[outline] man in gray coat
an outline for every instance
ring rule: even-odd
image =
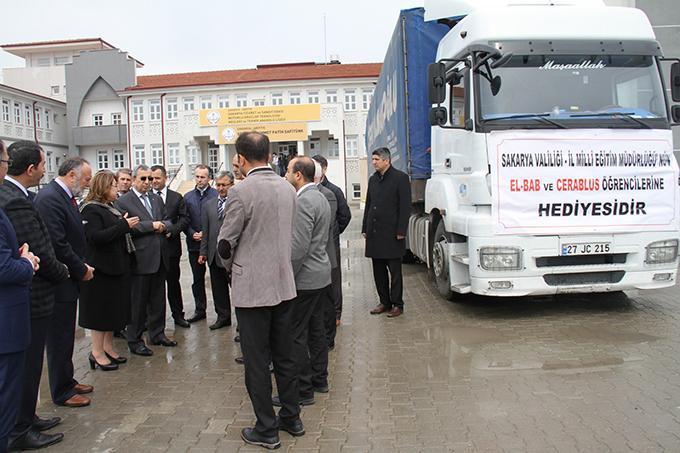
[[[322,291],[331,283],[331,266],[326,249],[331,226],[331,210],[327,200],[314,183],[315,165],[309,157],[297,157],[289,161],[286,178],[297,191],[297,199],[292,240],[292,259],[297,295],[294,301],[293,326],[294,336],[294,354],[297,370],[301,405],[309,405],[314,403],[314,393],[310,357],[310,350],[315,351],[326,345],[323,320],[323,307],[318,311]],[[309,344],[310,330],[314,339],[314,344]],[[280,402],[274,398],[275,404]]]
[[[245,367],[245,382],[257,420],[255,427],[242,429],[241,438],[247,443],[271,449],[280,447],[279,428],[295,436],[301,436],[306,432],[300,419],[299,396],[293,352],[292,317],[295,293],[295,281],[291,259],[291,245],[289,241],[281,241],[280,237],[292,237],[296,202],[294,189],[269,167],[269,140],[266,135],[254,131],[240,134],[235,143],[240,170],[246,178],[230,190],[226,211],[218,240],[218,250],[227,271],[231,273],[233,303],[238,320]],[[276,418],[271,399],[272,388],[269,367],[270,358],[274,365],[274,373],[283,407]]]
[[[131,320],[126,330],[128,346],[133,355],[151,356],[154,352],[147,347],[142,338],[142,334],[147,322],[147,312],[149,334],[152,344],[171,347],[177,345],[176,341],[168,339],[165,334],[165,317],[166,313],[165,292],[165,269],[161,262],[161,250],[166,230],[171,226],[171,220],[161,220],[166,218],[165,207],[160,197],[151,191],[152,171],[146,165],[140,165],[133,171],[133,185],[130,191],[115,202],[116,208],[122,213],[128,213],[129,217],[137,216],[141,221],[132,229],[131,233],[136,250],[135,255],[136,260],[132,268],[131,285]]]
[[[202,212],[202,220],[203,232],[198,260],[199,265],[207,263],[210,271],[210,277],[213,301],[217,317],[216,322],[209,326],[210,330],[215,330],[227,326],[231,326],[231,306],[227,273],[217,252],[217,239],[225,214],[229,189],[234,185],[234,177],[229,171],[221,171],[215,178],[216,188],[219,196],[207,201]]]

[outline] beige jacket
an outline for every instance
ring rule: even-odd
[[[231,258],[223,260],[226,269],[231,271],[232,279],[231,301],[235,307],[246,308],[273,306],[297,296],[291,258],[291,241],[296,198],[295,190],[288,182],[269,169],[255,169],[242,182],[230,189],[227,206],[218,241],[227,240],[231,248]]]

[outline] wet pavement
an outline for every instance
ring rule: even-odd
[[[304,407],[302,417],[308,434],[297,439],[281,432],[282,451],[311,452],[680,452],[680,289],[598,295],[503,299],[463,297],[455,303],[442,300],[430,284],[424,265],[405,265],[405,315],[395,320],[367,314],[377,302],[369,260],[363,258],[363,242],[359,236],[360,212],[354,210],[354,219],[343,239],[344,312],[334,351],[330,355],[330,394],[316,394],[316,405]],[[216,317],[212,312],[206,321],[173,332],[174,325],[168,321],[168,333],[180,342],[177,348],[153,347],[155,355],[149,358],[134,356],[115,372],[91,371],[87,365],[89,338],[79,329],[74,360],[79,381],[95,385],[91,407],[75,409],[57,407],[45,400],[38,409],[41,416],[58,415],[65,419],[58,429],[65,433],[65,441],[47,450],[51,452],[213,452],[262,451],[240,441],[240,429],[253,424],[253,412],[245,390],[242,367],[232,360],[240,353],[233,327],[210,332],[208,326]],[[183,288],[188,316],[193,312],[188,263],[183,261]],[[128,355],[123,340],[115,340],[120,352]],[[42,395],[49,395],[44,375]]]

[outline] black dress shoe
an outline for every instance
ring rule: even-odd
[[[63,433],[47,434],[31,429],[27,433],[20,437],[13,440],[9,445],[9,451],[31,450],[44,448],[55,444],[63,440]]]
[[[237,364],[242,364],[240,365],[244,364],[244,360],[243,356],[239,356],[234,359]]]
[[[187,322],[191,323],[206,319],[206,314],[204,313],[195,313],[193,316],[187,319]]]
[[[190,328],[190,324],[186,319],[182,318],[175,318],[174,320],[174,324],[177,326],[184,328]]]
[[[299,401],[299,405],[302,406],[307,406],[315,404],[315,400],[313,396],[309,398],[301,398]],[[272,398],[272,405],[276,407],[282,407],[281,401],[279,396],[275,396],[273,397]]]
[[[284,421],[277,416],[276,418],[278,423],[279,429],[287,432],[291,435],[295,437],[299,437],[305,435],[305,429],[303,424],[300,418],[298,417],[292,421]]]
[[[314,392],[319,393],[329,393],[329,389],[328,385],[324,385],[322,386],[314,386]]]
[[[256,432],[253,428],[243,428],[241,432],[241,436],[244,441],[249,444],[254,445],[260,446],[269,449],[278,449],[281,445],[278,435],[273,437],[266,437],[262,436]]]
[[[173,347],[177,346],[177,342],[168,338],[164,334],[160,334],[151,340],[152,344],[155,345],[161,345],[167,347]]]
[[[119,367],[117,363],[111,360],[109,364],[100,364],[93,355],[91,352],[88,357],[91,369],[94,370],[97,368],[101,369],[103,371],[110,371],[117,370]]]
[[[123,356],[114,357],[109,354],[105,352],[106,356],[113,362],[119,364],[123,364],[127,362],[127,358]]]
[[[31,429],[42,432],[43,431],[49,430],[53,428],[59,424],[63,420],[59,417],[55,417],[47,419],[43,419],[35,415],[34,419],[31,425]]]
[[[230,326],[232,325],[231,320],[227,319],[220,319],[218,318],[215,323],[209,326],[209,330],[214,330],[219,329],[223,327]]]
[[[240,335],[236,335],[234,338],[234,342],[240,343],[238,342],[242,341],[240,339]]]
[[[139,342],[141,343],[129,344],[129,349],[132,354],[143,356],[151,356],[153,355],[153,351],[146,346],[143,342]]]

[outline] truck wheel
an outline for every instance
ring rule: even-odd
[[[446,239],[444,226],[444,222],[440,221],[436,229],[433,245],[432,254],[432,273],[435,285],[440,295],[447,300],[454,300],[456,293],[450,289],[450,280],[448,260],[448,256],[446,250]]]

